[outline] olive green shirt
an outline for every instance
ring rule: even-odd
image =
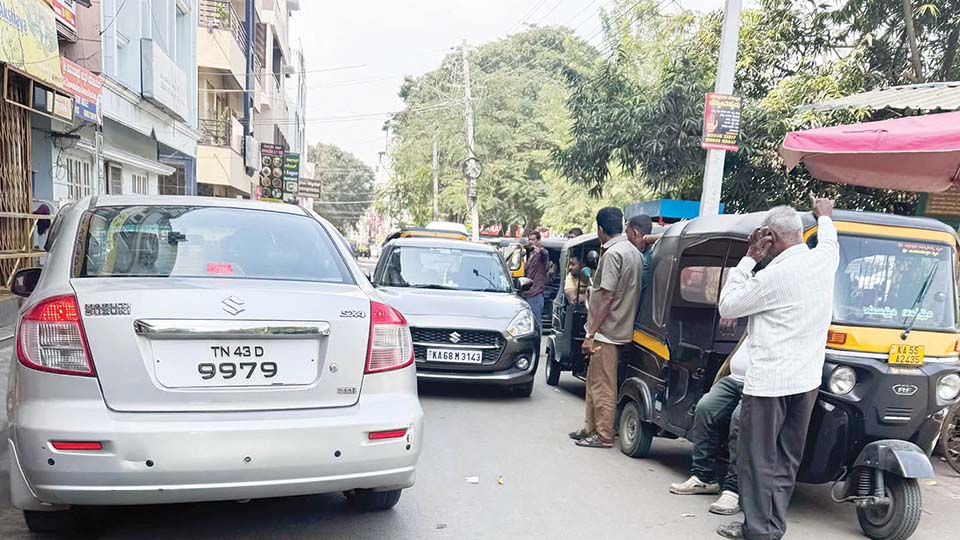
[[[597,341],[621,345],[632,341],[634,324],[641,292],[644,261],[642,253],[622,234],[607,241],[603,246],[604,250],[593,277],[593,291],[602,289],[611,293],[613,298],[608,315],[600,327],[595,337]],[[588,328],[594,314],[593,303],[588,310]]]

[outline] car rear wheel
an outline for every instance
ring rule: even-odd
[[[884,473],[884,479],[886,495],[890,500],[889,506],[873,506],[858,508],[857,514],[860,525],[865,535],[874,540],[905,540],[913,534],[918,526],[922,512],[921,492],[917,479],[907,479],[888,473]]]
[[[386,491],[377,491],[359,490],[346,494],[349,504],[361,511],[381,511],[393,508],[398,502],[400,498],[402,490],[401,489]]]
[[[101,526],[93,516],[75,509],[60,511],[36,511],[24,510],[23,513],[25,521],[29,530],[34,533],[87,533],[97,531]]]
[[[552,386],[556,386],[558,385],[561,373],[561,368],[560,364],[557,360],[554,346],[550,344],[547,349],[546,363],[544,371],[547,385]]]
[[[641,420],[638,407],[635,401],[630,400],[624,406],[620,415],[619,434],[621,451],[626,455],[633,458],[645,458],[649,453],[654,433],[653,426]]]

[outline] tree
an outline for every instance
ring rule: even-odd
[[[569,69],[586,70],[597,59],[597,52],[566,28],[536,28],[484,45],[470,52],[470,58],[475,106],[475,151],[485,168],[479,183],[479,201],[482,227],[498,224],[505,230],[517,226],[531,227],[541,224],[547,191],[544,173],[552,167],[551,149],[569,135],[563,127],[568,119],[565,104],[568,94],[563,73]],[[432,218],[432,146],[434,134],[438,137],[440,154],[440,211],[444,220],[463,221],[467,215],[466,184],[460,166],[467,153],[464,132],[461,55],[458,51],[447,56],[439,68],[416,78],[408,78],[399,91],[407,107],[389,122],[395,141],[391,154],[395,177],[383,199],[383,207],[396,218],[422,225]]]
[[[333,145],[318,143],[308,147],[307,156],[308,162],[315,164],[316,170],[316,179],[320,184],[320,202],[314,203],[314,210],[333,224],[344,234],[355,228],[358,221],[374,200],[374,171],[352,154]]]

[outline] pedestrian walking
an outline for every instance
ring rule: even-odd
[[[542,315],[544,304],[544,289],[547,282],[549,254],[541,245],[541,232],[534,231],[527,236],[528,244],[525,265],[525,276],[533,282],[532,286],[521,294],[528,304],[533,313],[538,344],[542,329]]]
[[[597,215],[598,235],[603,250],[595,273],[589,297],[586,336],[581,349],[590,356],[586,380],[586,392],[585,421],[582,429],[569,434],[579,447],[610,448],[613,444],[617,386],[617,371],[620,346],[631,342],[642,282],[643,255],[623,235],[623,214],[618,208],[608,207],[600,210]]]
[[[751,235],[747,254],[731,272],[720,296],[719,309],[722,318],[749,317],[748,325],[750,362],[746,375],[741,406],[738,469],[744,522],[722,525],[717,532],[725,538],[755,540],[779,540],[786,532],[786,513],[805,445],[808,425],[821,382],[827,334],[833,311],[834,276],[839,263],[839,247],[836,230],[831,218],[834,204],[830,199],[812,198],[814,215],[818,222],[818,244],[813,250],[804,245],[801,219],[793,208],[783,206],[770,209],[759,229]],[[751,275],[758,263],[768,256],[773,258],[763,271]]]
[[[713,513],[727,516],[740,512],[737,461],[740,405],[745,378],[749,363],[749,348],[745,333],[722,367],[709,391],[698,403],[695,410],[693,427],[687,438],[693,443],[692,460],[688,480],[670,485],[670,492],[679,495],[720,494],[719,498],[707,508]],[[728,465],[724,478],[719,478],[720,439],[723,432],[728,434]],[[722,334],[731,334],[736,326],[736,319],[721,319],[720,326]]]

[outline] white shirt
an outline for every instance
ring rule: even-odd
[[[765,269],[752,276],[756,263],[751,257],[744,257],[731,272],[720,296],[719,310],[721,317],[730,318],[748,317],[749,366],[747,370],[744,389],[746,395],[762,397],[780,397],[807,392],[820,386],[827,334],[832,317],[835,273],[839,263],[839,246],[835,227],[829,217],[820,217],[818,221],[818,246],[811,250],[804,244],[794,246],[781,253]]]
[[[745,382],[746,373],[748,369],[750,360],[749,349],[749,337],[737,349],[730,361],[730,377],[741,384]]]

